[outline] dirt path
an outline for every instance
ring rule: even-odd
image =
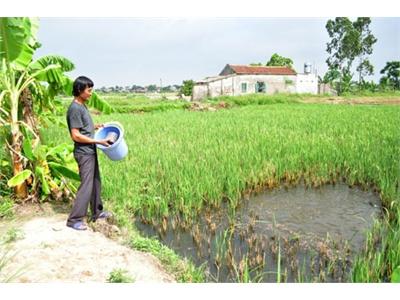
[[[95,232],[90,228],[85,231],[77,231],[65,226],[66,214],[59,213],[51,216],[40,216],[23,222],[18,229],[22,238],[10,243],[12,253],[17,253],[6,266],[2,273],[10,275],[21,268],[24,273],[11,281],[14,282],[106,282],[112,271],[118,269],[126,270],[131,278],[136,282],[174,282],[173,277],[165,272],[158,260],[149,254],[133,250],[118,243],[108,238],[99,232]]]
[[[400,97],[396,96],[392,97],[362,97],[346,98],[334,96],[323,98],[314,98],[312,97],[308,99],[305,99],[301,102],[308,103],[318,103],[339,104],[362,105],[364,104],[369,105],[400,105]]]

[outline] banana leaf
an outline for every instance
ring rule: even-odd
[[[48,164],[51,170],[64,176],[65,177],[79,181],[80,181],[80,177],[79,174],[68,168],[60,164],[53,162],[49,162]]]
[[[31,176],[32,172],[29,170],[23,170],[23,171],[12,177],[7,183],[9,187],[14,187],[21,184]]]

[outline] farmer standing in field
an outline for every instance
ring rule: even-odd
[[[92,216],[91,220],[95,221],[100,218],[107,218],[111,216],[111,212],[103,211],[103,205],[101,199],[101,182],[96,148],[96,144],[100,144],[107,147],[109,146],[108,139],[98,140],[94,140],[94,130],[104,126],[100,124],[94,125],[88,109],[84,103],[91,97],[94,84],[88,77],[80,76],[73,82],[73,94],[74,98],[68,109],[66,117],[71,138],[74,142],[74,157],[78,164],[81,183],[77,192],[75,201],[71,212],[67,221],[67,226],[77,230],[86,230],[87,226],[84,224],[83,219],[87,214],[88,206],[90,202]]]

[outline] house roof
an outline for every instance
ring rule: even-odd
[[[197,84],[207,83],[215,81],[222,79],[228,78],[236,75],[234,74],[228,74],[230,75],[220,76],[222,75],[214,76],[210,76],[203,79],[199,80],[196,81]]]
[[[233,73],[238,74],[252,74],[273,75],[296,75],[296,72],[292,69],[288,67],[284,66],[258,66],[238,65],[234,65],[228,64],[221,73],[222,74],[223,72],[227,67],[231,69]]]

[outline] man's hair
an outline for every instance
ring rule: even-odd
[[[80,77],[76,78],[73,84],[73,96],[80,96],[80,95],[87,87],[92,88],[94,85],[93,81],[90,79],[84,76],[78,76]]]

